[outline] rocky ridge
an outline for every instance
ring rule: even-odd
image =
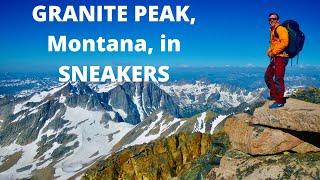
[[[198,132],[193,134],[179,133],[166,138],[165,138],[145,144],[130,147],[117,153],[105,160],[98,163],[84,174],[83,179],[170,179],[178,177],[181,179],[189,179],[195,177],[201,178],[205,176],[209,169],[218,165],[222,154],[225,152],[228,146],[226,134],[220,134],[215,136],[208,134],[203,134]],[[202,165],[206,163],[206,167]]]

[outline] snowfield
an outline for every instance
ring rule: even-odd
[[[4,163],[4,160],[6,156],[13,154],[17,152],[23,152],[22,156],[14,166],[4,172],[0,173],[0,179],[8,179],[25,178],[30,177],[33,170],[42,168],[48,166],[52,161],[51,155],[54,150],[62,145],[55,142],[52,147],[41,156],[45,159],[40,161],[40,158],[34,159],[35,155],[37,154],[38,144],[41,140],[41,136],[45,136],[55,135],[56,138],[64,129],[71,129],[67,134],[74,134],[78,137],[73,141],[65,145],[70,146],[77,142],[78,146],[73,150],[71,154],[67,153],[59,162],[54,165],[55,171],[54,175],[60,179],[66,179],[72,176],[80,170],[82,170],[92,163],[98,158],[107,156],[114,145],[129,131],[135,126],[121,121],[121,123],[110,121],[104,124],[101,120],[104,112],[96,111],[91,111],[78,107],[75,108],[67,107],[66,111],[63,117],[63,119],[70,121],[64,127],[56,132],[52,130],[50,130],[43,132],[45,128],[55,117],[55,116],[45,122],[45,124],[38,134],[40,134],[36,140],[31,143],[24,146],[21,146],[15,143],[8,146],[2,147],[0,149],[0,164]],[[20,172],[15,171],[28,165],[32,165],[30,169]],[[35,164],[45,161],[46,162],[38,166]],[[58,114],[59,110],[55,113]]]
[[[197,119],[197,123],[196,123],[192,132],[196,132],[205,133],[205,128],[206,130],[205,123],[206,112],[203,112]]]
[[[64,128],[75,127],[68,133],[76,134],[78,138],[74,142],[79,141],[79,147],[75,149],[73,153],[55,165],[56,171],[54,176],[60,176],[59,179],[64,179],[68,178],[76,173],[76,172],[85,167],[89,164],[93,163],[95,159],[108,155],[113,146],[129,131],[135,126],[123,122],[119,123],[111,121],[108,121],[106,125],[102,124],[101,119],[104,112],[94,112],[83,109],[78,107],[76,108],[69,108],[68,107],[63,119],[70,120],[71,124],[70,124]]]

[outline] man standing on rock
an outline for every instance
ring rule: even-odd
[[[276,101],[270,106],[270,109],[275,109],[284,106],[286,101],[284,97],[285,87],[284,81],[285,69],[288,62],[288,55],[285,51],[288,45],[289,41],[289,37],[288,32],[286,28],[280,25],[279,19],[279,15],[276,13],[270,13],[268,18],[270,26],[270,46],[266,54],[270,57],[270,63],[265,73],[265,81],[270,91],[270,95],[268,99]]]

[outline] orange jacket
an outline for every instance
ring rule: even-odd
[[[269,53],[273,56],[278,57],[288,57],[288,54],[284,52],[289,43],[289,37],[287,29],[279,24],[277,24],[277,25],[270,29],[270,46],[267,53]],[[278,38],[275,35],[275,29],[277,30]]]

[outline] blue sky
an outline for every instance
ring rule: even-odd
[[[1,72],[24,71],[46,71],[53,70],[62,65],[159,65],[182,66],[221,66],[228,65],[241,66],[249,64],[260,66],[267,66],[268,60],[265,54],[269,41],[269,35],[267,18],[268,12],[275,11],[280,14],[281,20],[294,19],[300,23],[302,29],[306,35],[306,40],[304,49],[300,56],[300,65],[320,65],[320,12],[320,2],[313,0],[300,1],[294,0],[230,0],[220,1],[190,0],[178,1],[174,0],[160,1],[124,0],[120,1],[108,0],[100,0],[86,1],[82,0],[72,1],[65,0],[61,5],[61,1],[51,0],[39,0],[32,2],[12,0],[3,2],[1,8],[1,35],[0,68]],[[177,5],[190,5],[189,16],[197,18],[194,26],[184,23],[135,23],[131,21],[127,23],[48,23],[39,23],[34,21],[32,17],[32,11],[35,6],[40,5],[58,5],[62,8],[66,5],[127,5],[129,9],[129,20],[132,16],[134,5]],[[143,54],[121,53],[114,54],[102,53],[48,53],[47,48],[47,35],[65,35],[71,38],[96,38],[100,36],[108,38],[145,38],[151,46],[158,50],[159,38],[162,33],[169,37],[181,39],[181,53],[160,53],[154,52],[151,56]]]

